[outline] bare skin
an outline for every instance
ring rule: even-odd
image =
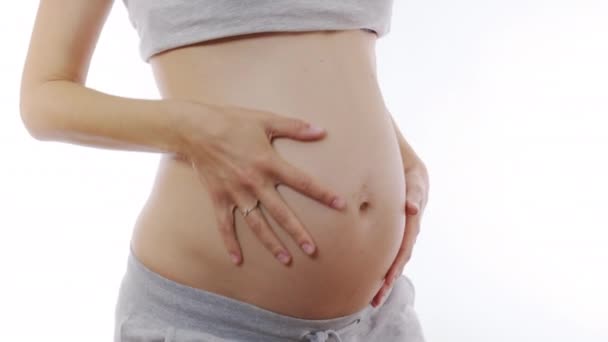
[[[162,97],[194,100],[207,103],[229,104],[268,110],[312,122],[326,129],[328,135],[321,141],[304,143],[275,138],[272,145],[284,159],[322,181],[347,199],[347,212],[333,211],[281,184],[278,189],[282,197],[310,233],[319,249],[314,258],[307,257],[261,208],[276,233],[291,252],[293,262],[287,267],[279,264],[256,240],[239,212],[235,212],[235,226],[245,261],[237,268],[229,262],[217,229],[212,206],[205,187],[187,162],[168,156],[162,158],[152,193],[136,224],[132,245],[137,256],[154,271],[179,282],[249,302],[280,313],[307,318],[328,318],[347,314],[361,309],[371,302],[399,248],[405,225],[405,182],[399,147],[389,115],[384,105],[377,83],[374,58],[375,34],[361,30],[352,31],[257,34],[215,41],[177,49],[153,57],[151,63]]]
[[[155,56],[150,60],[163,100],[126,99],[97,92],[83,86],[96,39],[112,1],[105,0],[42,0],[22,81],[22,116],[31,134],[41,140],[63,141],[101,147],[162,152],[155,184],[134,228],[131,245],[136,256],[151,269],[175,281],[251,303],[282,314],[311,319],[321,319],[345,315],[361,309],[387,288],[384,278],[401,270],[411,251],[413,236],[404,235],[406,198],[405,156],[413,154],[396,128],[383,101],[376,78],[375,61],[375,33],[361,30],[253,34],[216,40],[179,48]],[[251,109],[252,118],[255,110],[270,111],[285,117],[311,122],[326,129],[326,136],[321,140],[304,142],[269,136],[273,151],[295,168],[283,174],[275,189],[306,231],[292,234],[279,226],[264,203],[244,219],[238,209],[234,213],[233,225],[242,255],[238,266],[231,262],[225,248],[236,248],[221,232],[216,216],[218,207],[211,195],[210,184],[202,175],[212,159],[203,160],[197,151],[206,147],[183,142],[199,129],[211,132],[202,122],[220,128],[222,108],[235,107]],[[278,240],[260,239],[261,227],[252,230],[252,218],[266,220]],[[294,189],[287,173],[293,178],[312,176],[315,180],[308,189]],[[346,198],[346,208],[338,211],[328,207],[334,194]],[[186,103],[201,103],[200,117],[190,115],[185,121]],[[297,244],[309,239],[317,247],[313,256],[306,255]],[[272,253],[282,246],[289,254],[289,261],[282,265]],[[238,199],[238,207],[249,207],[256,198],[251,193]],[[261,202],[271,203],[269,195],[264,195]],[[238,187],[236,183],[227,182],[224,187]]]

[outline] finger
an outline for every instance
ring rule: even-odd
[[[390,288],[388,284],[384,283],[381,288],[378,292],[374,297],[371,304],[373,307],[377,307],[382,304],[382,300],[384,297],[389,288]]]
[[[402,273],[403,267],[405,263],[405,259],[404,255],[405,251],[404,249],[400,248],[397,255],[394,260],[386,274],[384,278],[384,282],[382,287],[374,298],[375,303],[379,303],[385,292],[392,287],[396,276]],[[402,243],[401,246],[403,246],[403,241],[406,239],[402,239]]]
[[[273,116],[267,124],[266,127],[266,132],[269,137],[285,137],[300,140],[316,140],[325,135],[326,131],[322,128],[311,124],[300,119],[286,118],[279,116]]]
[[[420,202],[422,191],[417,190],[413,190],[407,192],[406,209],[407,216],[405,229],[401,244],[396,257],[385,276],[385,282],[382,288],[374,298],[373,303],[379,304],[386,290],[392,287],[396,278],[402,274],[406,263],[408,262],[411,257],[415,242],[420,230],[420,221],[421,219],[420,206],[415,204]]]
[[[414,244],[419,233],[420,221],[420,215],[415,215],[406,217],[406,226],[400,247],[397,255],[386,276],[386,280],[391,286],[398,276],[402,274],[405,266],[410,259],[412,254]]]
[[[406,209],[406,214],[410,215],[414,215],[418,214],[420,206],[416,203],[420,203],[418,202],[414,202],[408,199],[406,200],[406,204],[405,211]]]
[[[411,258],[413,252],[413,248],[420,230],[420,224],[421,216],[419,213],[418,215],[408,216],[407,219],[403,243],[402,242],[403,256],[403,265],[407,264]]]
[[[287,265],[291,262],[291,257],[289,253],[278,237],[276,235],[269,225],[260,208],[261,207],[257,207],[244,217],[244,219],[252,231],[267,249],[283,264]],[[252,201],[238,201],[243,204],[239,205],[240,211],[243,208],[250,208]]]
[[[234,218],[233,214],[234,206],[229,205],[229,199],[224,192],[215,190],[210,186],[216,182],[208,182],[199,171],[198,165],[193,160],[191,166],[196,172],[200,181],[208,187],[215,216],[221,238],[232,262],[237,265],[241,264],[243,259],[241,248],[236,235],[234,223]]]
[[[410,215],[416,215],[422,211],[423,200],[425,196],[425,191],[419,186],[408,186],[406,192],[406,213]]]
[[[221,200],[215,200],[213,203],[217,222],[221,238],[227,250],[232,262],[237,265],[241,264],[242,260],[242,252],[235,232],[233,206],[226,205],[228,202]]]
[[[259,196],[265,207],[279,226],[286,230],[292,237],[306,254],[310,255],[314,254],[315,246],[313,240],[299,220],[292,211],[285,203],[278,192],[277,192],[275,187],[271,187],[271,188],[261,192]]]
[[[405,237],[402,241],[401,246],[396,257],[388,271],[385,277],[385,282],[390,286],[392,286],[394,281],[403,271],[403,269],[407,261],[407,250],[405,241]]]
[[[313,178],[292,165],[284,161],[279,158],[275,157],[276,162],[274,163],[275,167],[271,172],[282,183],[290,186],[296,190],[321,202],[335,209],[343,209],[346,207],[346,203],[345,199],[329,190],[327,190],[322,186]]]

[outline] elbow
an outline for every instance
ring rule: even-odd
[[[29,134],[35,139],[40,140],[40,133],[38,127],[38,125],[34,123],[35,119],[30,101],[32,100],[24,98],[23,94],[21,94],[19,106],[20,116],[22,123]]]
[[[23,124],[30,136],[37,140],[45,140],[44,136],[45,126],[41,121],[42,116],[38,113],[32,108],[32,104],[27,102],[21,101],[20,104],[20,113],[21,119]]]
[[[48,116],[45,112],[41,104],[42,98],[39,93],[33,86],[29,88],[23,88],[20,95],[19,104],[20,117],[23,125],[27,131],[34,139],[42,141],[49,140],[50,123],[48,121]]]

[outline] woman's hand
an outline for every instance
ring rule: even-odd
[[[379,306],[383,301],[384,297],[387,292],[393,285],[396,278],[402,274],[405,264],[410,260],[415,242],[419,232],[421,219],[425,207],[428,200],[429,182],[428,172],[423,162],[414,154],[410,153],[405,153],[406,149],[402,149],[402,156],[404,164],[404,168],[406,184],[406,204],[404,209],[406,213],[406,225],[404,235],[397,255],[391,266],[385,276],[383,285],[373,299],[371,303],[373,307]]]
[[[191,163],[193,168],[209,190],[222,239],[233,262],[238,265],[243,261],[240,245],[235,234],[234,219],[234,210],[237,206],[241,211],[253,207],[257,200],[265,207],[279,225],[289,233],[306,254],[313,255],[316,247],[313,239],[282,199],[276,188],[279,183],[287,185],[308,196],[336,209],[345,209],[345,201],[310,176],[289,164],[277,154],[271,143],[273,138],[284,137],[304,141],[320,140],[325,134],[324,129],[314,129],[301,120],[278,115],[270,112],[233,106],[219,106],[181,101],[180,106],[186,118],[180,130],[184,141],[184,155]],[[292,256],[269,225],[261,210],[255,209],[244,217],[250,228],[272,254],[282,263],[289,264]]]

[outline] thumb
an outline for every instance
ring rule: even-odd
[[[277,137],[284,137],[301,140],[308,140],[317,139],[323,136],[325,132],[323,128],[315,126],[309,123],[299,119],[273,118],[267,128],[267,135],[272,138]]]
[[[407,214],[410,215],[415,215],[419,213],[420,207],[418,203],[413,201],[409,199],[407,199],[405,209]]]
[[[406,203],[405,210],[408,215],[415,215],[419,213],[422,209],[422,199],[423,197],[420,189],[419,188],[415,189],[408,189],[406,192]]]

